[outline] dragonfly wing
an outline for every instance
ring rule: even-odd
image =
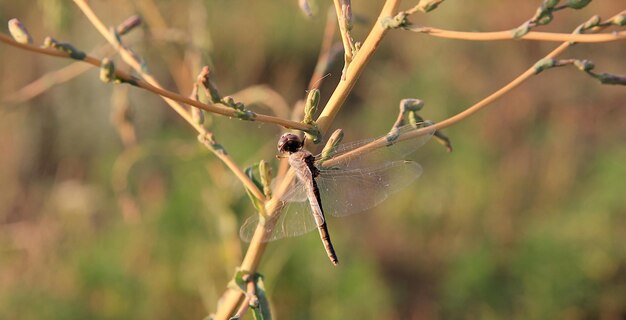
[[[404,188],[421,175],[423,169],[417,162],[400,160],[365,169],[343,170],[323,170],[317,180],[324,212],[331,215],[340,217],[360,212],[376,206],[385,200],[391,194]]]
[[[413,125],[405,125],[381,137],[374,139],[367,139],[340,145],[333,154],[331,158],[336,160],[327,168],[355,169],[385,162],[403,159],[425,144],[431,138],[435,131],[435,129],[422,135],[404,140],[401,138],[410,135],[417,131],[433,124],[430,122],[424,122]],[[380,139],[388,141],[388,146],[383,147],[352,157],[341,157]],[[323,162],[319,167],[325,167]]]
[[[272,241],[288,237],[300,236],[317,228],[316,224],[310,210],[308,201],[285,203],[275,222],[267,220],[265,229],[264,242]],[[256,214],[245,221],[240,230],[240,238],[248,243],[252,238],[259,222],[259,215]]]
[[[298,178],[294,178],[287,190],[288,190],[280,199],[286,202],[303,202],[307,200],[306,190],[304,185]],[[271,185],[271,190],[276,190],[277,179],[273,179]]]

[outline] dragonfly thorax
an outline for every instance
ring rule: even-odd
[[[279,139],[277,147],[279,152],[284,152],[293,153],[298,151],[303,148],[303,143],[299,136],[291,133],[285,133]]]

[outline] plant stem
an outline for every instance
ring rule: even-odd
[[[484,41],[513,40],[511,39],[543,41],[553,41],[557,42],[564,41],[573,41],[583,43],[592,43],[607,42],[626,39],[626,31],[598,34],[571,34],[561,33],[539,32],[531,31],[519,38],[515,38],[512,30],[492,32],[467,32],[446,30],[429,27],[422,27],[424,28],[408,29],[418,33],[422,33],[437,37],[443,38],[463,40]]]
[[[213,113],[230,117],[236,117],[236,112],[232,109],[209,104],[204,104],[181,95],[161,88],[158,88],[143,80],[135,78],[123,71],[116,69],[115,74],[117,77],[126,81],[133,81],[136,86],[154,93],[168,99],[165,101],[174,100]],[[70,58],[69,54],[58,50],[38,47],[31,45],[19,43],[7,35],[0,33],[0,41],[20,49],[50,56],[62,58]],[[279,125],[286,128],[300,130],[304,131],[311,130],[311,126],[298,122],[261,114],[256,114],[255,121]],[[82,61],[96,67],[100,67],[101,63],[99,59],[87,55]],[[181,116],[197,129],[195,123],[187,111],[183,109],[184,113]]]

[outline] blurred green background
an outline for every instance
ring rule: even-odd
[[[433,141],[411,156],[425,167],[421,179],[368,213],[330,221],[330,229],[341,263],[337,269],[330,264],[316,233],[271,243],[261,265],[275,316],[282,319],[555,319],[624,319],[626,312],[626,94],[624,87],[604,86],[570,67],[542,72],[482,112],[444,131],[456,147],[452,154]],[[254,211],[241,185],[223,165],[196,141],[195,132],[152,93],[100,83],[96,68],[32,97],[15,93],[44,74],[69,66],[70,61],[37,55],[0,44],[0,96],[0,248],[0,319],[201,319],[216,309],[216,304],[247,247],[238,237],[238,228]],[[275,89],[290,106],[303,97],[316,61],[325,24],[327,1],[318,1],[320,14],[309,20],[300,13],[296,1],[111,1],[90,1],[99,16],[111,26],[136,13],[148,22],[125,38],[164,86],[187,95],[200,63],[210,65],[223,95],[261,84]],[[398,100],[409,97],[427,101],[422,115],[437,122],[459,112],[513,79],[558,44],[521,41],[471,42],[439,39],[393,30],[366,69],[334,125],[345,129],[348,141],[381,135],[395,120]],[[105,42],[70,0],[19,1],[1,0],[1,21],[20,17],[39,44],[47,34],[88,51]],[[414,16],[415,23],[455,30],[484,31],[512,29],[531,17],[540,1],[449,1],[427,16]],[[275,162],[275,144],[281,130],[275,126],[210,116],[208,121],[217,138],[243,168],[263,159]],[[562,57],[593,59],[599,71],[626,74],[624,41],[612,43],[576,45]],[[546,30],[568,33],[595,13],[607,18],[624,9],[622,1],[594,1],[585,10],[560,12]],[[125,148],[111,117],[126,102],[130,108],[138,146]],[[354,13],[364,21],[353,30],[356,40],[363,40],[383,1],[353,1]],[[342,74],[340,61],[320,88],[326,100]],[[271,110],[259,105],[253,109],[270,114]]]

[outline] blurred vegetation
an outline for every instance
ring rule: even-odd
[[[603,86],[570,67],[543,72],[483,112],[445,131],[456,147],[452,154],[431,142],[412,157],[424,166],[424,175],[409,188],[366,214],[330,221],[330,230],[342,264],[335,269],[329,262],[316,233],[271,244],[260,266],[277,319],[427,319],[432,318],[509,319],[621,319],[626,317],[626,95],[623,87]],[[138,138],[138,147],[130,157],[110,120],[113,85],[102,84],[94,69],[23,103],[1,103],[0,129],[0,319],[200,319],[211,313],[246,249],[237,232],[245,218],[255,213],[242,187],[227,169],[195,140],[195,134],[156,96],[131,88],[128,97]],[[190,50],[198,50],[214,71],[220,90],[227,95],[252,85],[268,84],[292,104],[303,96],[316,61],[325,22],[324,13],[309,21],[299,12],[296,1],[183,1],[158,1],[158,9],[169,30],[147,26],[126,36],[163,84],[187,95],[198,68],[186,63]],[[423,116],[436,121],[451,116],[507,83],[557,44],[520,41],[463,42],[392,31],[364,73],[334,125],[345,129],[347,141],[380,135],[394,120],[399,99],[410,97],[426,100]],[[39,42],[49,34],[87,51],[104,42],[73,4],[67,1],[0,1],[0,19],[20,18]],[[471,4],[449,1],[428,15],[414,18],[420,24],[459,30],[493,31],[515,28],[533,14],[540,1],[481,0]],[[210,116],[216,136],[243,168],[262,159],[273,160],[280,127]],[[69,65],[69,61],[40,56],[1,45],[0,90],[4,98],[47,72]],[[621,42],[574,46],[563,57],[592,59],[600,69],[624,75],[626,48]],[[624,9],[621,1],[595,1],[584,10],[559,12],[546,30],[568,32],[595,13],[607,18]],[[124,1],[90,1],[103,20],[113,26],[136,12],[150,20],[150,0]],[[119,173],[120,162],[128,167],[128,194],[139,210],[140,219],[129,219],[112,181]],[[354,12],[367,23],[355,26],[354,38],[363,40],[380,7],[379,1],[354,1]],[[342,73],[338,62],[320,90],[326,99]]]

